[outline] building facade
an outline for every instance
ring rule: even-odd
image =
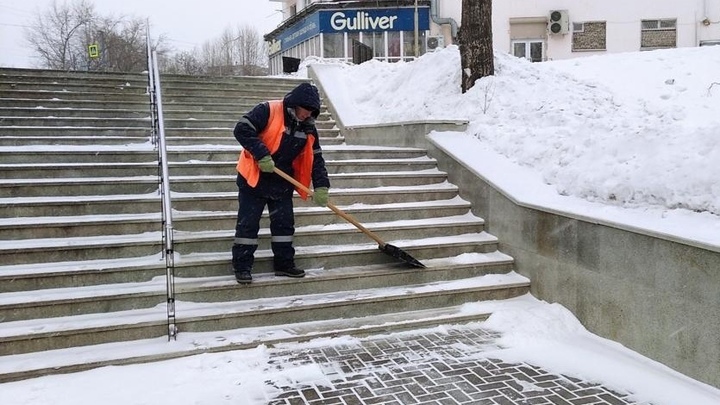
[[[587,0],[493,0],[493,47],[533,61],[542,61],[608,53],[720,44],[720,0],[637,0],[631,1],[609,0],[602,2]],[[458,31],[461,27],[461,0],[385,0],[361,1],[271,0],[281,3],[284,21],[273,31],[265,35],[269,50],[270,74],[277,74],[296,69],[298,61],[310,56],[357,63],[373,58],[391,62],[412,60],[426,52],[456,43]]]

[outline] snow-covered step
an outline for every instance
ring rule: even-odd
[[[24,116],[20,117],[10,116],[5,116],[0,124],[4,131],[8,127],[48,127],[52,128],[61,127],[90,127],[99,128],[116,127],[120,128],[125,127],[140,127],[147,128],[151,126],[151,118],[149,112],[141,117],[135,117],[131,118],[127,117],[106,117],[101,119],[97,117],[68,117],[46,116]]]
[[[24,217],[0,218],[0,240],[13,240],[33,238],[51,238],[129,234],[135,234],[157,230],[161,221],[161,213],[157,212],[93,215]],[[352,215],[362,223],[407,219],[418,219],[447,215],[461,215],[470,211],[472,205],[463,199],[458,197],[447,200],[384,204],[356,204],[339,207],[344,211]],[[226,229],[233,230],[237,219],[237,210],[230,211],[174,211],[173,215],[174,229],[188,232]],[[346,221],[327,209],[315,206],[297,206],[295,214],[295,226],[304,226],[318,224],[346,223]],[[266,209],[260,222],[262,227],[270,226]]]
[[[399,159],[418,158],[426,158],[427,150],[416,148],[397,148],[366,146],[328,145],[323,147],[323,158],[328,161],[339,160]],[[168,156],[169,162],[204,161],[237,161],[239,150],[237,145],[181,145],[169,144],[168,149]],[[232,138],[232,133],[227,135]]]
[[[526,278],[511,272],[506,274],[496,274],[462,278],[448,281],[409,283],[396,287],[376,287],[317,293],[309,293],[279,297],[255,298],[242,294],[242,298],[229,301],[206,303],[202,302],[176,301],[176,312],[184,314],[175,321],[180,332],[199,332],[220,331],[254,326],[258,327],[375,314],[383,314],[455,305],[482,300],[506,299],[524,294],[530,289]],[[165,305],[161,304],[154,307],[112,312],[112,316],[106,313],[85,314],[53,318],[5,322],[0,325],[0,356],[68,348],[72,347],[159,337],[166,333],[167,322]],[[238,294],[249,292],[251,287],[233,286]],[[304,281],[312,284],[312,277],[308,277]]]
[[[210,118],[211,116],[198,113],[192,118],[185,118],[187,119],[165,117],[165,129],[170,132],[174,132],[175,129],[184,128],[202,129],[209,128],[227,128],[230,135],[240,117],[244,112],[235,117],[232,117],[225,113],[223,117]],[[316,121],[316,126],[320,131],[324,130],[333,129],[335,125],[334,121]],[[234,139],[231,135],[230,138]]]
[[[77,162],[33,163],[20,163],[0,164],[0,179],[26,179],[74,178],[113,177],[144,176],[157,175],[158,167],[158,163],[154,161],[146,162]]]
[[[84,140],[89,141],[88,137],[95,137],[95,145],[112,145],[141,144],[148,141],[151,131],[150,126],[124,127],[99,127],[95,126],[79,127],[28,126],[11,126],[7,127],[0,127],[4,137],[21,137],[28,136],[31,140],[38,137],[43,137],[58,138],[53,140],[50,138],[46,144],[71,145],[83,144],[87,146],[88,142],[80,143],[80,139],[73,139],[73,137],[85,138]],[[123,143],[116,142],[119,137],[130,138]],[[103,140],[106,136],[108,141]]]
[[[171,81],[165,82],[161,76],[161,80],[165,88],[163,95],[172,96],[182,96],[193,97],[197,100],[199,95],[203,100],[207,100],[209,95],[234,99],[238,97],[238,94],[244,94],[243,98],[249,100],[259,103],[271,99],[281,99],[287,94],[288,90],[305,80],[299,80],[291,82],[289,88],[287,84],[279,85],[258,82],[254,84],[226,81],[219,81],[212,83],[192,83],[184,81]]]
[[[82,260],[47,263],[40,265],[36,263],[0,266],[0,292],[16,292],[57,288],[145,281],[150,280],[155,277],[165,275],[165,260],[160,251],[154,254],[142,257],[118,258],[99,260]]]
[[[21,88],[25,86],[33,86],[37,90],[47,90],[55,87],[80,89],[85,90],[89,87],[94,88],[102,87],[146,89],[147,83],[147,74],[121,72],[106,72],[102,73],[77,71],[71,72],[57,70],[35,69],[22,69],[4,68],[0,74],[0,85],[4,88]]]
[[[417,171],[391,172],[390,171],[382,172],[334,173],[329,175],[332,188],[342,189],[347,188],[375,187],[414,186],[441,183],[447,179],[447,174],[436,169]],[[198,175],[182,176],[172,175],[171,180],[171,190],[179,192],[230,192],[238,190],[235,181],[237,174],[231,166],[227,171],[233,173],[219,176],[213,175]]]
[[[0,198],[15,197],[69,196],[105,195],[122,194],[145,194],[158,189],[158,176],[148,175],[142,176],[141,175],[128,177],[80,177],[58,178],[6,179],[0,184]]]
[[[56,98],[52,99],[40,98],[30,98],[4,97],[0,98],[4,106],[12,108],[32,108],[40,110],[46,108],[65,108],[69,109],[78,108],[82,109],[93,108],[97,108],[121,110],[132,110],[146,113],[149,109],[149,95],[145,99],[123,100],[117,100],[113,99],[107,100],[71,100]]]
[[[181,145],[186,146],[210,144],[228,146],[232,146],[239,150],[239,146],[237,141],[232,135],[232,129],[209,133],[204,131],[199,133],[197,132],[189,133],[177,133],[176,130],[167,130],[166,142],[171,142],[175,145]],[[321,136],[320,141],[322,146],[331,145],[341,145],[344,141],[344,137],[340,136],[338,130],[322,130],[330,132],[321,132],[319,135]]]
[[[164,337],[51,350],[40,353],[31,353],[3,356],[0,362],[0,382],[14,381],[60,373],[70,373],[106,366],[145,363],[166,360],[205,353],[254,348],[261,345],[271,346],[277,344],[343,336],[365,336],[369,334],[434,327],[442,325],[484,321],[491,314],[491,310],[480,302],[473,302],[460,305],[366,316],[354,316],[343,318],[234,329],[217,332],[180,333],[171,343]],[[506,300],[495,300],[499,305]]]
[[[408,266],[406,264],[388,254],[384,253],[378,249],[378,244],[368,239],[368,242],[356,244],[344,244],[338,240],[333,245],[297,246],[295,261],[298,267],[305,269],[319,267],[328,269],[351,266],[365,266],[378,264],[387,265]],[[490,252],[497,248],[498,239],[484,231],[479,233],[459,234],[419,239],[389,239],[384,242],[398,247],[415,258],[423,262],[428,259],[468,253]],[[227,252],[185,253],[175,259],[175,273],[182,277],[197,277],[229,274],[232,270],[230,263],[231,256],[228,247]],[[272,253],[268,250],[258,250],[255,256],[254,272],[272,272]]]
[[[86,145],[92,141],[96,145],[117,145],[140,144],[147,142],[147,131],[137,131],[133,134],[126,131],[121,132],[124,135],[108,134],[102,135],[102,138],[98,137],[97,131],[92,131],[94,135],[82,135],[61,133],[54,129],[49,128],[38,130],[36,127],[22,129],[14,128],[10,131],[6,131],[4,135],[0,135],[0,147],[7,147],[35,145],[56,145],[64,147],[70,145]],[[13,135],[7,135],[11,131]]]
[[[355,204],[383,204],[415,202],[450,199],[457,196],[458,187],[446,181],[439,183],[424,185],[401,186],[367,187],[349,188],[331,187],[330,198],[335,205],[340,206]],[[187,211],[198,210],[198,204],[203,204],[204,211],[228,211],[237,209],[237,192],[198,193],[184,192],[173,192],[173,207],[178,210]],[[295,206],[312,205],[312,202],[304,201],[296,196]]]
[[[31,263],[0,266],[0,292],[13,292],[29,290],[134,282],[144,282],[165,274],[165,262],[159,248],[156,253],[144,256],[126,257],[115,257],[108,259],[65,260],[40,264]],[[329,269],[353,266],[364,266],[377,265],[407,267],[405,263],[379,250],[377,244],[371,241],[359,244],[344,244],[341,240],[331,245],[297,246],[295,259],[297,266],[304,269],[318,268]],[[422,262],[439,257],[456,256],[465,254],[492,253],[497,246],[497,238],[484,232],[420,239],[388,240],[384,241],[398,247]],[[177,276],[187,278],[225,276],[232,274],[230,245],[224,251],[174,254],[174,271]],[[272,251],[260,248],[255,255],[254,273],[260,274],[272,272]]]
[[[33,263],[44,263],[85,259],[89,260],[143,256],[155,253],[161,249],[162,237],[159,222],[157,230],[138,234],[127,234],[111,235],[7,240],[0,248],[0,262],[7,265]],[[469,213],[464,215],[410,220],[401,220],[377,223],[365,223],[365,227],[382,238],[392,240],[405,237],[417,239],[446,236],[461,233],[467,234],[482,231],[485,222]],[[295,246],[331,245],[339,240],[346,244],[360,244],[370,239],[352,225],[344,223],[325,225],[309,225],[296,227],[294,242]],[[214,252],[226,252],[233,243],[234,229],[224,229],[198,232],[175,231],[175,251],[183,253]],[[259,249],[269,248],[271,235],[268,228],[262,228],[258,234]]]
[[[155,191],[140,195],[132,194],[128,195],[122,194],[75,196],[18,197],[0,198],[0,218],[35,217],[54,216],[100,215],[157,212],[160,201],[160,196],[156,187]]]
[[[157,211],[160,198],[156,187],[155,191],[140,195],[132,194],[120,194],[73,196],[15,197],[0,198],[0,218],[43,216],[53,216],[96,215],[138,213]],[[383,204],[401,202],[411,202],[453,199],[457,194],[457,187],[449,183],[445,182],[434,185],[361,188],[344,189],[333,187],[331,193],[333,203],[339,206],[362,203],[367,204]],[[173,208],[182,211],[197,211],[201,203],[204,211],[237,211],[237,192],[228,191],[215,193],[188,193],[172,192]],[[297,205],[303,205],[302,201],[297,197]]]
[[[19,146],[0,148],[0,161],[4,164],[46,164],[50,162],[69,164],[78,163],[96,164],[111,163],[157,162],[157,153],[146,139],[141,143],[135,143],[128,145],[93,145],[89,144],[71,145],[59,148],[55,145],[41,145]],[[377,165],[393,166],[392,162],[405,163],[410,159],[429,160],[426,150],[414,148],[380,148],[371,146],[363,147],[349,147],[345,145],[323,145],[323,156],[330,166],[334,162],[351,165],[374,165],[373,160],[378,160]],[[206,162],[233,162],[233,168],[241,149],[230,133],[224,134],[233,140],[234,144],[172,145],[168,151],[168,160],[170,165],[191,162],[198,164]]]
[[[140,91],[134,90],[129,91],[125,91],[118,89],[111,91],[102,91],[99,89],[92,89],[89,91],[80,91],[76,89],[70,90],[56,89],[46,90],[24,90],[0,89],[0,98],[8,98],[10,99],[17,98],[47,100],[68,100],[75,101],[82,100],[105,101],[144,102],[149,103],[149,97],[144,88]]]
[[[46,164],[50,162],[67,164],[80,163],[120,163],[157,162],[157,153],[150,142],[146,141],[142,143],[129,145],[92,145],[88,144],[78,145],[71,145],[60,147],[54,144],[46,145],[30,145],[0,148],[0,161],[4,164]],[[97,137],[87,138],[97,140]]]
[[[245,299],[275,297],[313,293],[327,293],[337,291],[339,287],[349,290],[403,285],[407,283],[447,281],[466,277],[509,272],[512,258],[496,251],[488,253],[466,253],[452,258],[430,259],[426,262],[427,270],[421,273],[409,267],[385,264],[325,269],[308,269],[306,278],[300,279],[277,278],[268,273],[256,273],[254,283],[241,291],[232,274],[207,277],[176,277],[175,291],[177,299],[192,302],[216,302],[235,301],[240,290]],[[0,318],[3,322],[58,317],[94,313],[102,313],[152,307],[166,302],[165,276],[157,276],[147,281],[53,288],[46,288],[41,290],[8,292],[0,293]]]
[[[97,119],[114,118],[144,118],[149,116],[149,110],[127,109],[80,108],[40,107],[31,108],[25,107],[10,107],[0,106],[0,116],[25,117],[38,117],[42,118],[55,117],[84,117]]]
[[[337,207],[351,215],[361,223],[430,218],[432,217],[462,215],[470,212],[471,204],[459,197],[446,200],[390,203],[386,204],[355,204]],[[173,217],[175,230],[189,232],[224,229],[233,230],[237,219],[237,210],[221,212],[213,211],[175,211]],[[326,208],[309,205],[302,205],[298,203],[295,208],[295,226],[304,226],[318,224],[328,224],[346,223],[348,222]],[[260,222],[262,227],[269,227],[269,221],[266,209]]]
[[[167,128],[166,131],[167,136],[172,137],[184,136],[197,137],[220,137],[225,136],[231,139],[234,139],[233,134],[233,130],[236,122],[235,120],[232,124],[223,126],[196,128],[177,127]],[[318,133],[321,138],[332,138],[340,135],[340,131],[336,128],[324,129],[318,129]]]
[[[380,158],[372,159],[346,159],[342,160],[326,159],[326,167],[329,173],[351,173],[388,171],[395,172],[400,171],[437,169],[437,160],[425,156],[411,158],[406,158],[384,159]]]
[[[147,155],[147,161],[116,162],[112,161],[76,161],[68,162],[6,163],[0,163],[0,179],[17,179],[79,177],[100,177],[140,175],[157,175],[158,165],[157,160],[150,160],[155,156]],[[326,160],[326,166],[329,173],[360,173],[388,171],[393,172],[424,170],[434,170],[437,164],[436,160],[425,157],[418,158]],[[226,175],[234,172],[237,162],[237,158],[225,161],[202,161],[198,160],[169,162],[171,175],[182,176]],[[229,138],[235,147],[236,154],[240,151],[235,138]],[[29,138],[16,138],[26,144]],[[78,142],[88,142],[81,138]]]
[[[409,220],[398,220],[382,222],[369,222],[362,224],[368,229],[385,240],[410,239],[420,239],[482,232],[484,223],[481,219],[469,213],[462,215],[447,217],[437,217]],[[296,248],[302,246],[331,245],[341,239],[346,244],[361,244],[370,240],[365,234],[361,232],[353,225],[346,222],[342,223],[296,226],[294,244]],[[228,246],[232,245],[234,229],[197,232],[187,232],[179,231],[175,233],[175,250],[181,253],[194,252],[215,252],[227,250]],[[261,229],[258,238],[259,248],[269,248],[271,235],[267,229]],[[494,239],[490,244],[494,247]]]
[[[44,239],[70,237],[87,237],[107,235],[136,234],[159,230],[162,219],[161,212],[148,212],[146,213],[95,215],[61,216],[51,216],[8,218],[0,218],[0,240]]]

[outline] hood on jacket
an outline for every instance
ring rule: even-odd
[[[284,97],[283,101],[286,108],[302,107],[312,111],[312,117],[317,118],[319,114],[321,105],[318,88],[310,83],[302,83],[292,90]]]

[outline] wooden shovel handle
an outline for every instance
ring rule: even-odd
[[[352,216],[344,212],[330,202],[328,200],[327,206],[335,213],[355,226],[361,231],[374,240],[383,248],[386,244],[380,237],[365,227]],[[273,171],[298,188],[309,194],[311,197],[313,194],[312,190],[305,186],[289,175],[276,167],[275,167]]]

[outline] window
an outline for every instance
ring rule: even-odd
[[[384,58],[385,56],[384,36],[382,32],[362,32],[362,42],[374,49],[374,57],[380,58]]]
[[[401,54],[401,33],[398,31],[390,31],[386,32],[388,40],[388,61],[392,62],[399,61]]]
[[[676,29],[676,20],[670,20],[664,19],[666,20],[642,20],[642,30],[651,30],[672,29]]]
[[[404,52],[405,60],[410,61],[414,59],[415,55],[415,31],[403,31]],[[423,54],[424,50],[425,40],[425,31],[418,31],[418,56]]]
[[[572,43],[572,52],[591,51],[602,51],[606,50],[606,22],[602,21],[602,22],[573,22]]]
[[[539,40],[517,40],[512,42],[513,55],[517,57],[524,58],[532,62],[539,62],[543,61],[543,42]]]
[[[641,20],[641,49],[645,49],[672,48],[676,47],[677,39],[676,19],[656,19],[652,20]]]
[[[328,58],[344,58],[344,33],[330,33],[328,34],[323,34],[323,57]]]
[[[359,41],[360,39],[360,33],[358,32],[350,32],[348,33],[347,34],[347,56],[349,60],[350,61],[354,60],[353,59],[354,54],[353,41]]]

